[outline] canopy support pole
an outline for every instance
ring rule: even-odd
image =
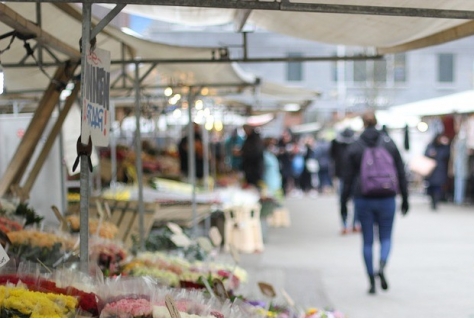
[[[115,132],[113,128],[113,123],[115,119],[115,102],[111,101],[110,104],[111,129],[110,139],[111,157],[111,179],[110,186],[113,191],[117,190],[116,189],[117,183],[117,150],[116,145]]]
[[[91,39],[92,39],[98,35],[113,19],[117,16],[126,5],[127,4],[117,4],[92,30],[90,35]]]
[[[142,154],[141,138],[140,121],[141,114],[140,101],[139,64],[138,61],[134,64],[135,68],[134,84],[135,88],[135,113],[136,119],[135,142],[136,164],[137,175],[138,195],[139,230],[139,240],[140,250],[145,250],[144,225],[144,213],[143,190],[143,171],[141,154]]]
[[[88,155],[81,155],[80,158],[80,232],[80,271],[86,274],[89,272],[89,193],[89,178]],[[90,43],[91,21],[91,3],[83,3],[82,41],[81,64],[82,65],[81,74],[81,101],[84,101],[85,95],[85,77],[84,66],[86,65],[87,49]],[[81,111],[85,108],[81,107]]]
[[[192,114],[192,107],[194,104],[195,97],[193,93],[193,87],[190,87],[188,97],[188,116],[189,120],[188,125],[188,178],[192,186],[192,237],[195,238],[197,237],[197,214],[196,191],[196,164],[195,157],[196,159],[195,146],[195,141],[194,124]]]

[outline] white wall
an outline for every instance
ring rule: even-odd
[[[61,196],[61,176],[60,171],[61,167],[59,151],[59,142],[55,141],[50,153],[39,174],[30,194],[30,198],[29,202],[30,206],[36,210],[38,214],[45,216],[45,222],[53,224],[57,224],[58,222],[51,209],[52,204],[60,208],[62,207]],[[21,140],[21,132],[26,130],[33,115],[0,115],[0,175],[3,176]],[[36,158],[42,147],[53,124],[50,119],[50,123],[42,136],[37,146],[33,159]],[[32,168],[32,162],[30,162],[23,179],[27,178]]]

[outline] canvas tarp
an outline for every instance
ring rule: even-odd
[[[121,41],[126,45],[124,58],[128,60],[133,58],[150,59],[212,59],[212,48],[181,47],[152,42],[129,35],[114,27],[108,26],[97,37],[97,47],[110,51],[112,60],[120,60],[122,56]],[[197,85],[212,83],[248,84],[255,81],[255,76],[245,72],[236,64],[230,63],[207,63],[203,64],[189,63],[184,64],[178,63],[174,64],[159,64],[149,78],[160,83],[147,83],[153,85],[181,84],[186,85]],[[42,30],[63,42],[79,52],[79,41],[81,37],[82,27],[81,12],[77,7],[67,4],[42,3]],[[37,90],[43,90],[49,83],[48,77],[40,71],[38,67],[18,68],[8,68],[4,67],[6,92],[15,92]],[[26,51],[23,46],[23,41],[15,39],[10,49],[1,54],[1,63],[5,65],[18,63],[25,55]],[[7,7],[26,19],[36,21],[35,3],[29,3],[7,2]],[[12,28],[0,22],[0,34],[5,34],[13,30]],[[55,62],[53,58],[43,49],[43,63]],[[112,75],[118,76],[121,72],[121,65],[112,65]],[[60,62],[68,59],[66,55],[52,50]],[[45,72],[51,77],[57,68],[53,66],[44,68]],[[8,45],[9,37],[0,41],[0,48],[3,49]],[[147,71],[147,67],[140,67],[140,77]],[[128,87],[133,87],[133,82],[127,81]],[[133,74],[133,69],[126,69],[127,73]],[[33,63],[31,56],[26,62]],[[65,8],[70,14],[65,13],[61,8]],[[29,41],[33,47],[35,42]],[[2,9],[6,4],[0,4]],[[110,79],[112,84],[114,79]]]
[[[461,92],[436,98],[428,99],[406,104],[391,107],[390,110],[395,113],[407,115],[426,116],[444,115],[457,113],[461,114],[466,113],[474,113],[474,90]]]
[[[380,52],[393,52],[431,45],[457,39],[461,37],[474,34],[474,24],[468,20],[437,18],[372,15],[298,12],[263,10],[251,10],[247,22],[258,28],[262,28],[274,32],[315,41],[337,44],[378,48]],[[137,15],[159,20],[181,24],[200,26],[207,25],[217,25],[237,22],[240,9],[228,9],[134,5],[127,5],[123,11]],[[339,5],[380,6],[407,8],[421,8],[445,10],[474,10],[474,2],[467,0],[462,1],[442,0],[425,1],[421,0],[387,0],[383,1],[371,0],[337,0],[329,1],[307,0],[294,0],[299,3],[323,3]]]

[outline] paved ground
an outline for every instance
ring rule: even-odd
[[[251,280],[247,286],[247,293],[257,295],[256,281],[266,281],[272,283],[277,290],[284,289],[302,306],[332,307],[341,311],[349,317],[474,317],[474,207],[460,207],[449,204],[441,205],[437,212],[430,211],[426,197],[414,196],[410,199],[411,210],[405,218],[398,213],[395,222],[393,247],[386,273],[390,287],[388,291],[378,290],[375,296],[367,294],[368,284],[362,259],[360,234],[339,235],[340,228],[336,197],[332,194],[313,198],[289,198],[285,202],[291,213],[292,225],[288,228],[270,229],[264,253],[243,256],[242,263],[249,272]],[[378,246],[374,251],[378,254]]]

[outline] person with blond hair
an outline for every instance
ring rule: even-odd
[[[363,246],[363,256],[370,283],[369,293],[374,295],[376,291],[375,282],[377,276],[380,280],[382,289],[387,291],[388,285],[385,275],[385,271],[392,243],[392,234],[393,224],[396,208],[396,193],[400,193],[402,198],[401,211],[404,216],[409,210],[407,183],[403,162],[398,149],[395,144],[386,133],[377,129],[377,120],[374,111],[367,111],[362,116],[364,130],[358,139],[347,148],[345,161],[346,167],[343,179],[344,185],[340,201],[341,215],[347,215],[347,200],[352,196],[362,230]],[[393,172],[393,177],[388,181],[393,183],[386,191],[368,192],[366,166],[369,151],[375,165],[392,165],[386,168]],[[378,272],[374,272],[373,259],[374,228],[378,228],[378,235],[380,243],[380,259]],[[379,155],[385,159],[385,163],[374,157]],[[372,170],[377,171],[377,167]]]

